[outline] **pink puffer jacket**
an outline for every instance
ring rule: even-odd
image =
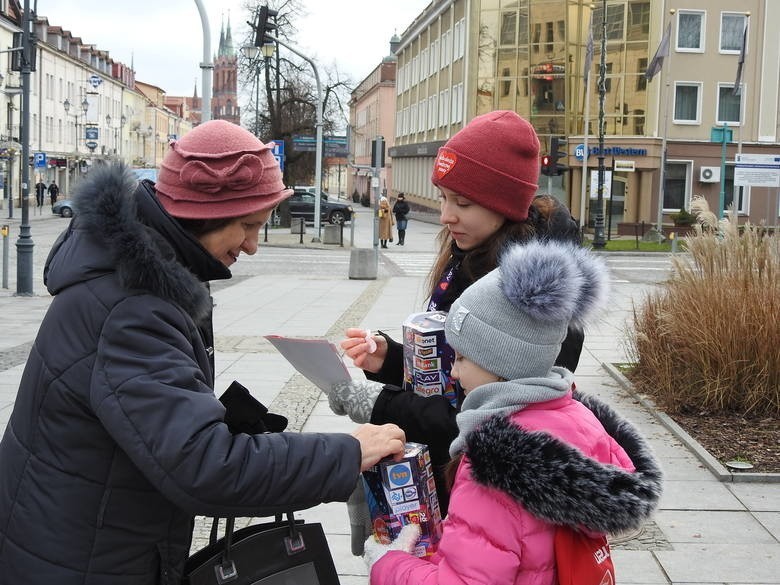
[[[632,425],[594,398],[569,395],[559,399],[529,406],[507,418],[495,417],[482,425],[467,438],[467,453],[459,467],[451,496],[449,511],[438,552],[427,561],[402,552],[389,552],[372,567],[370,581],[372,585],[428,584],[555,585],[557,581],[553,552],[555,524],[565,524],[600,533],[617,533],[638,527],[654,510],[661,492],[661,471],[644,441]]]

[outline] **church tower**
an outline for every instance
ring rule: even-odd
[[[240,125],[240,110],[238,102],[237,87],[238,63],[237,55],[233,45],[229,15],[228,17],[227,30],[222,26],[217,57],[214,58],[212,108],[212,119],[222,119]]]

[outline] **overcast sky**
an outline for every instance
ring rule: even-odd
[[[37,0],[38,15],[48,17],[50,25],[61,26],[86,43],[107,51],[113,59],[129,64],[133,62],[138,80],[159,86],[169,95],[191,95],[196,84],[201,96],[200,64],[203,54],[203,29],[195,0]],[[297,48],[324,67],[337,63],[340,71],[350,75],[355,84],[365,78],[389,51],[389,40],[395,31],[400,35],[431,0],[301,0],[308,13],[298,25]],[[209,15],[212,55],[218,50],[221,23],[229,18],[236,50],[246,34],[248,14],[242,7],[244,0],[201,0]]]

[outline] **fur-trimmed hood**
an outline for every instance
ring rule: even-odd
[[[206,281],[231,277],[229,270],[215,259],[162,208],[154,194],[153,185],[148,181],[137,182],[125,165],[107,165],[96,168],[78,185],[73,198],[77,213],[68,228],[57,240],[47,260],[44,272],[44,281],[50,293],[54,295],[69,286],[115,273],[122,287],[131,290],[148,292],[177,304],[198,322],[210,315],[211,301]]]
[[[576,392],[573,397],[593,412],[608,433],[624,449],[637,470],[632,473],[611,465],[606,465],[587,457],[579,450],[544,432],[530,432],[519,427],[505,417],[494,417],[483,424],[467,437],[467,452],[475,481],[509,494],[533,515],[555,524],[582,527],[594,532],[616,534],[639,528],[656,508],[662,491],[662,471],[649,447],[634,426],[596,398]]]

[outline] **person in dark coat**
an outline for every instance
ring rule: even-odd
[[[406,232],[408,223],[408,215],[410,211],[409,205],[405,199],[405,194],[402,192],[398,194],[397,199],[393,206],[392,211],[395,216],[396,220],[398,235],[398,241],[396,245],[404,245]]]
[[[36,201],[36,205],[40,214],[45,201],[45,196],[47,192],[47,187],[45,183],[40,178],[35,187]]]
[[[50,199],[51,206],[53,207],[57,200],[60,190],[58,186],[53,179],[48,188],[48,192]]]
[[[440,149],[433,168],[431,180],[441,193],[441,223],[445,226],[439,234],[440,250],[429,275],[429,311],[446,311],[467,287],[496,267],[501,253],[509,243],[545,239],[580,243],[579,229],[566,206],[550,195],[536,196],[539,171],[539,141],[530,123],[511,111],[495,111],[475,118]],[[424,443],[429,447],[442,514],[446,515],[449,496],[443,474],[449,459],[449,445],[459,433],[455,418],[459,410],[443,395],[421,396],[403,389],[403,345],[380,333],[372,337],[377,349],[370,353],[364,329],[350,328],[341,346],[357,367],[362,368],[369,381],[354,381],[333,391],[328,399],[334,412],[348,415],[356,422],[393,422],[403,428],[409,441]],[[572,326],[555,363],[572,371],[576,369],[584,339],[583,329]],[[360,554],[369,526],[358,521],[353,523],[353,554]],[[351,502],[362,496],[358,489]],[[353,512],[353,517],[366,516]],[[360,506],[350,504],[353,511]]]
[[[362,470],[386,455],[402,453],[404,436],[398,427],[365,425],[348,434],[281,433],[249,434],[228,427],[225,408],[214,394],[214,344],[208,281],[232,277],[229,268],[242,253],[255,254],[260,230],[276,205],[292,193],[283,186],[280,169],[269,148],[241,127],[221,120],[204,123],[170,146],[156,184],[136,181],[125,166],[107,165],[91,172],[73,196],[80,211],[55,243],[44,268],[44,281],[53,298],[30,353],[7,428],[0,444],[0,584],[78,584],[147,585],[179,583],[190,546],[195,515],[233,517],[269,515],[267,510],[302,509],[327,501],[347,500]]]

